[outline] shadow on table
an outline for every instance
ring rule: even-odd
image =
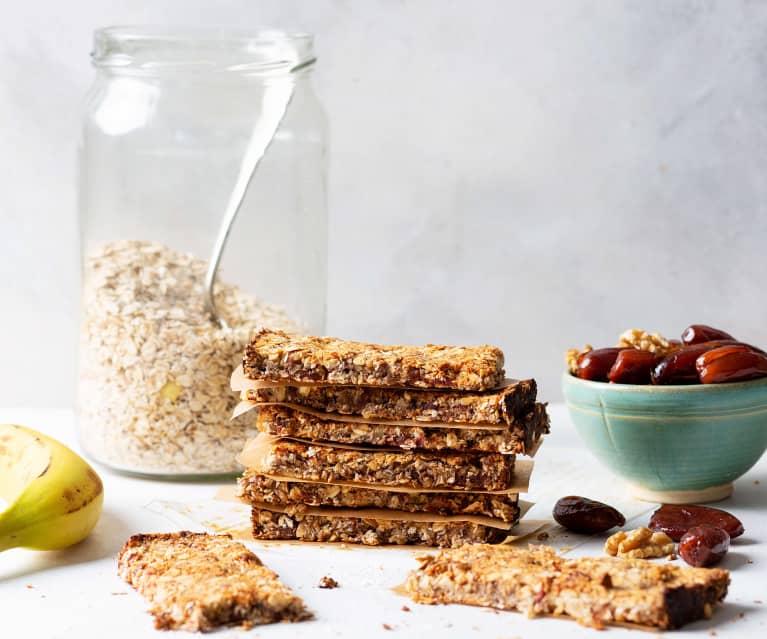
[[[748,510],[762,510],[767,496],[767,471],[760,468],[758,470],[749,472],[747,475],[735,481],[733,495],[729,500],[722,502],[721,506],[714,504],[710,505],[726,509],[729,502],[736,508]],[[746,521],[744,521],[744,526],[748,532],[748,526]]]
[[[714,608],[714,614],[710,619],[702,620],[695,622],[683,627],[681,632],[688,631],[710,630],[721,631],[731,629],[736,629],[724,625],[741,622],[747,618],[748,613],[763,612],[763,608],[759,606],[730,603],[726,602]]]
[[[127,523],[105,508],[97,525],[93,531],[83,542],[62,550],[52,551],[40,551],[17,549],[6,551],[6,553],[22,553],[9,565],[0,562],[0,583],[55,568],[85,563],[102,559],[116,555],[129,536]]]

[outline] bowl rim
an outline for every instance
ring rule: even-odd
[[[767,389],[767,377],[759,378],[742,382],[734,382],[715,384],[663,385],[643,384],[622,384],[581,379],[575,376],[566,368],[563,373],[562,378],[564,383],[579,385],[596,390],[601,389],[602,391],[644,394],[659,393],[721,393],[741,389],[758,388],[763,385]]]

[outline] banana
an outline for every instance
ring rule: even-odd
[[[26,427],[0,424],[0,497],[8,504],[4,512],[0,503],[0,552],[16,547],[44,550],[53,550],[67,547],[84,539],[95,526],[101,514],[103,502],[103,485],[99,476],[84,459],[56,440]]]

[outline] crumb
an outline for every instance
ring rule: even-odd
[[[395,629],[389,624],[385,623],[384,623],[382,625],[385,630],[389,630],[390,631]]]
[[[709,633],[710,636],[717,636],[717,632],[713,630],[712,629]]]
[[[749,564],[753,564],[754,563],[753,560],[749,560],[751,559],[747,560],[748,565]]]
[[[127,592],[123,591],[115,591],[110,593],[114,596],[123,595],[127,595]]]
[[[678,556],[674,553],[672,553],[668,555],[667,560],[670,561],[674,561],[678,559]]]
[[[756,485],[759,485],[760,483],[760,481],[758,480],[754,480],[754,482],[752,482]]]
[[[738,618],[743,618],[745,617],[745,613],[743,612],[739,612],[738,614]]]
[[[34,586],[30,584],[27,584],[26,587],[28,589],[34,589]]]
[[[339,587],[339,583],[331,577],[327,576],[323,576],[319,582],[318,587],[324,589],[334,589]]]
[[[407,605],[403,605],[401,608],[402,611],[406,612],[410,612],[411,610]]]
[[[549,536],[548,532],[543,531],[543,532],[538,533],[536,537],[539,541],[543,541],[549,538]]]
[[[761,605],[763,603],[762,600],[757,599],[753,601],[754,604],[758,604]]]

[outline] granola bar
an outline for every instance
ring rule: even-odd
[[[481,392],[467,392],[380,388],[357,386],[300,385],[296,386],[284,385],[246,390],[244,399],[258,403],[289,403],[320,411],[349,415],[359,415],[368,420],[413,420],[417,421],[477,424],[509,424],[528,413],[536,399],[537,387],[534,379],[512,382],[500,389]]]
[[[133,535],[118,555],[118,574],[149,601],[157,630],[179,629],[193,631],[209,631],[219,626],[240,624],[244,627],[280,621],[299,621],[313,617],[302,601],[278,580],[277,575],[262,564],[258,557],[228,535],[213,535],[183,531],[174,533]]]
[[[453,490],[486,491],[500,491],[510,488],[513,482],[514,456],[495,453],[414,452],[391,449],[351,449],[334,447],[328,445],[274,438],[264,440],[268,451],[259,470],[264,473],[315,481],[332,482],[347,481],[386,486],[405,486],[413,488],[435,488]]]
[[[600,558],[565,559],[549,547],[532,547],[528,550],[518,548],[475,545],[419,557],[420,566],[409,574],[404,587],[415,601],[428,604],[458,603],[525,612],[530,617],[541,615],[567,615],[588,626],[600,628],[609,623],[631,623],[662,628],[675,628],[704,617],[710,617],[714,605],[725,597],[729,581],[728,570],[688,568],[639,560]]]
[[[421,545],[443,547],[456,547],[464,544],[483,543],[499,543],[508,536],[510,531],[471,522],[438,522],[378,519],[367,517],[334,517],[304,514],[290,514],[253,507],[252,512],[253,537],[257,539],[360,543],[366,545]]]
[[[544,404],[536,404],[524,419],[516,421],[504,430],[439,428],[359,423],[322,418],[293,408],[280,405],[260,406],[257,425],[260,431],[277,436],[308,439],[318,441],[398,447],[404,449],[476,451],[523,454],[533,451],[537,445],[542,434],[548,432],[548,418]]]
[[[514,493],[500,494],[458,492],[404,492],[304,482],[279,481],[247,468],[242,477],[238,479],[240,497],[251,504],[276,504],[288,507],[288,513],[300,513],[308,506],[322,506],[344,508],[376,508],[414,512],[423,512],[444,515],[483,515],[496,518],[506,522],[516,522],[519,518],[518,495]]]
[[[500,387],[504,379],[504,358],[501,350],[491,346],[461,347],[429,344],[421,347],[394,345],[389,346],[341,340],[336,338],[292,335],[279,330],[261,329],[246,348],[243,363],[244,374],[249,378],[297,382],[320,382],[337,384],[459,389],[476,391]]]

